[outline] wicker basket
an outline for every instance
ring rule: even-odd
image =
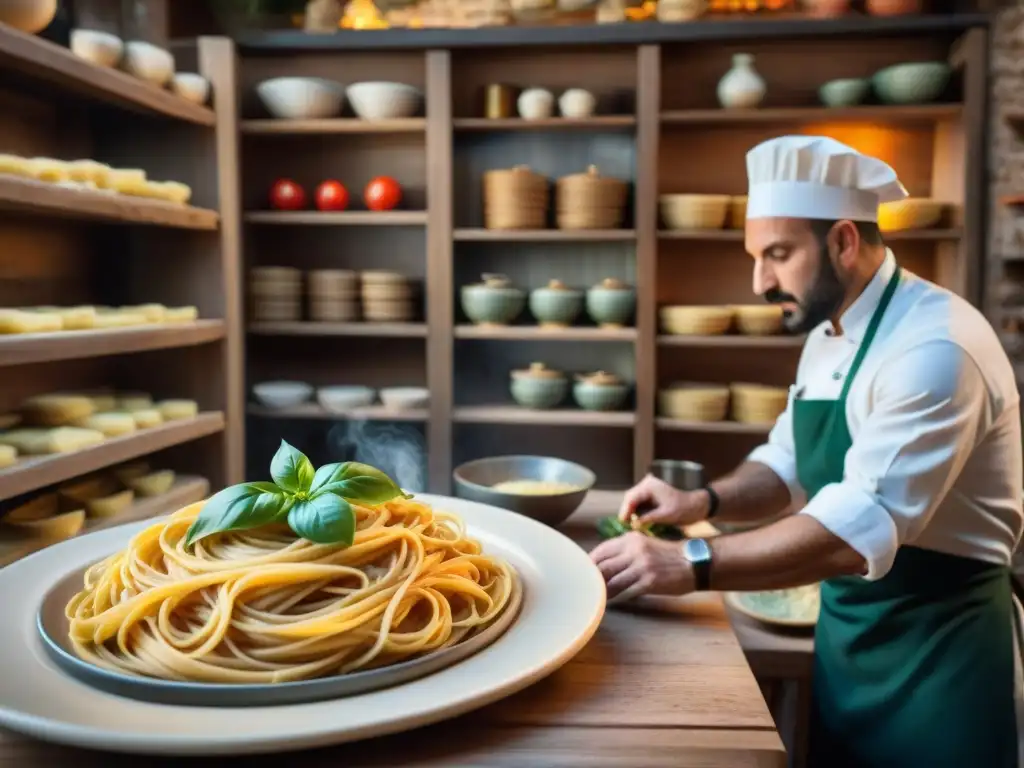
[[[773,424],[786,408],[788,397],[788,392],[786,388],[775,387],[758,384],[735,383],[730,386],[732,409],[732,418],[738,422],[752,424]]]
[[[659,309],[661,326],[665,333],[672,335],[720,335],[728,332],[732,324],[734,313],[732,307],[706,306],[666,306]]]
[[[299,302],[301,298],[302,288],[302,274],[300,270],[288,267],[258,267],[250,269],[249,278],[249,290],[254,299],[258,300],[281,301],[289,300]]]
[[[254,297],[252,304],[252,316],[254,321],[261,322],[292,322],[301,320],[301,302],[300,298],[288,299],[266,298]]]
[[[758,336],[778,334],[781,330],[783,322],[783,312],[780,306],[765,305],[733,306],[735,314],[737,328],[741,334]]]
[[[724,226],[729,210],[731,198],[727,195],[687,194],[668,194],[659,196],[659,205],[662,217],[667,227],[673,230],[702,229],[720,229]]]
[[[485,227],[489,229],[539,229],[545,227],[550,199],[549,183],[547,178],[530,170],[527,166],[517,166],[511,169],[489,171],[484,174],[484,211]]]
[[[730,199],[729,210],[727,220],[727,226],[732,229],[744,229],[745,225],[748,196],[735,196]]]
[[[728,412],[730,393],[729,387],[723,385],[695,383],[678,383],[658,392],[659,410],[664,417],[688,421],[711,422],[724,420]]]
[[[567,175],[557,180],[556,187],[556,210],[557,224],[560,229],[614,229],[623,225],[628,184],[619,179],[599,176],[597,166],[590,165],[586,173]]]
[[[309,306],[310,320],[317,322],[351,322],[359,319],[361,306],[359,301],[354,299],[312,298]]]
[[[351,270],[343,270],[325,269],[309,271],[307,278],[307,288],[310,298],[350,299],[358,297],[359,289],[359,278],[357,273]]]
[[[883,232],[924,229],[935,226],[942,217],[944,206],[942,202],[926,198],[908,198],[901,201],[880,204],[878,210],[878,227]]]

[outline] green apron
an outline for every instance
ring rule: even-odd
[[[853,576],[828,579],[821,586],[821,612],[816,631],[809,764],[814,768],[1009,768],[1017,767],[1017,737],[1014,692],[1015,668],[1011,587],[1008,567],[903,545],[890,572],[876,582]],[[810,500],[824,486],[844,480],[844,461],[852,442],[845,415],[847,395],[901,277],[897,266],[870,321],[838,400],[793,400],[793,428],[798,479]]]

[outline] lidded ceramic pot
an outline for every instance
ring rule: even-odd
[[[552,116],[555,98],[551,91],[543,88],[533,87],[522,91],[517,100],[517,109],[522,119],[544,119]]]
[[[495,274],[484,274],[480,283],[463,286],[460,291],[461,305],[466,316],[475,324],[490,325],[506,325],[515,319],[521,312],[525,304],[525,295],[523,291],[513,286],[507,276]]]
[[[732,56],[733,66],[720,80],[717,87],[717,94],[719,101],[723,107],[733,109],[744,109],[758,107],[765,97],[766,91],[766,84],[754,67],[754,55],[747,53],[737,53]]]
[[[586,300],[587,313],[593,321],[603,328],[610,329],[622,328],[631,318],[635,309],[636,297],[634,289],[616,278],[605,278],[602,282],[594,286],[587,291]]]
[[[530,294],[529,301],[530,311],[543,327],[562,328],[571,325],[581,312],[583,305],[583,291],[567,287],[562,281],[553,278],[546,287],[534,289]]]
[[[550,409],[559,405],[565,398],[568,391],[568,380],[562,372],[550,369],[542,362],[533,362],[527,369],[511,371],[511,394],[516,403],[526,408],[535,409]]]
[[[577,376],[573,389],[573,395],[576,402],[583,410],[594,411],[612,411],[621,407],[628,393],[628,386],[613,374],[602,371]]]

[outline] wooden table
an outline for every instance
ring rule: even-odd
[[[488,707],[447,722],[403,734],[331,748],[279,756],[291,767],[388,766],[503,768],[576,768],[784,768],[786,753],[763,696],[717,595],[651,601],[651,607],[609,610],[593,640],[568,664],[531,688]],[[0,768],[72,766],[72,761],[89,768],[138,767],[140,758],[54,747],[0,731]],[[607,506],[590,504],[565,526],[565,531],[588,549],[596,542],[592,523]],[[248,764],[252,759],[143,759],[147,768]]]

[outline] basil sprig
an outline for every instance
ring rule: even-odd
[[[315,470],[307,457],[284,440],[271,462],[270,471],[273,482],[249,482],[227,487],[209,499],[186,534],[186,548],[214,533],[252,529],[284,521],[299,536],[315,543],[352,545],[357,520],[350,502],[371,505],[381,504],[398,497],[408,498],[388,475],[369,465],[353,462],[328,464]]]

